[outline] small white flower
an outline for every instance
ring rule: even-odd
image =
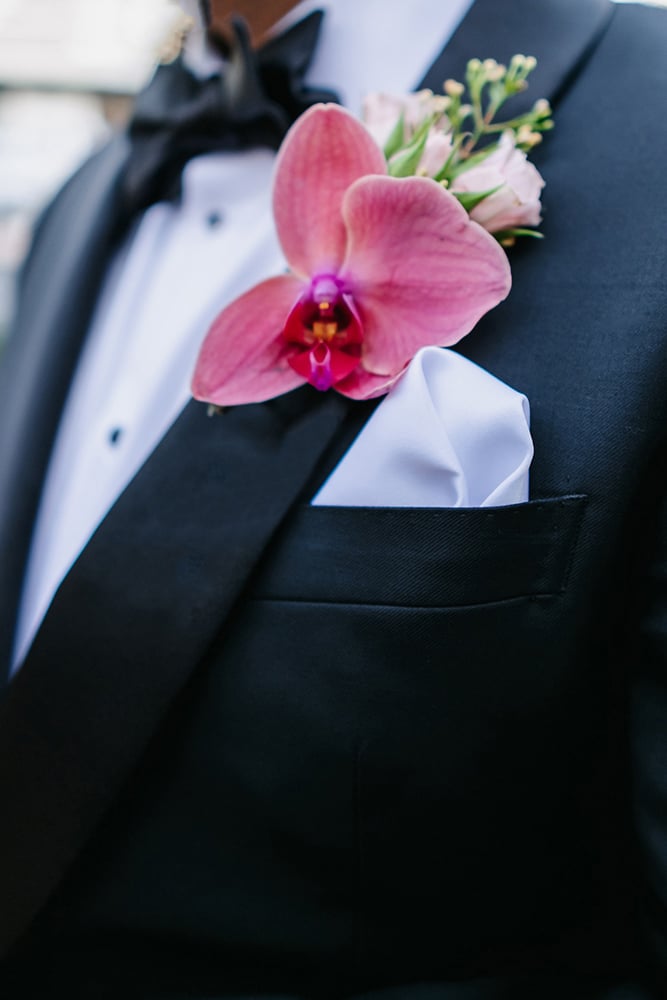
[[[513,228],[536,227],[541,221],[540,195],[545,182],[534,165],[529,162],[524,152],[516,148],[512,133],[508,131],[502,135],[497,148],[481,163],[458,175],[450,187],[453,192],[481,192],[498,188],[495,192],[483,200],[470,212],[471,217],[491,233]]]
[[[365,125],[380,146],[384,148],[398,121],[403,115],[404,129],[403,143],[408,143],[425,119],[433,117],[434,121],[427,138],[423,155],[417,167],[417,172],[422,175],[435,176],[441,169],[452,151],[452,143],[450,135],[450,123],[444,114],[449,100],[428,90],[423,90],[417,93],[398,96],[384,93],[372,93],[364,101],[362,117]]]

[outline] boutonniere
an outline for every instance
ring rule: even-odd
[[[374,94],[365,104],[365,125],[337,105],[317,105],[303,114],[288,132],[278,154],[272,195],[276,230],[290,270],[255,286],[228,305],[215,319],[202,345],[193,379],[193,396],[220,407],[268,400],[308,382],[320,391],[332,389],[355,400],[383,395],[399,379],[418,350],[428,345],[451,346],[471,331],[480,318],[508,295],[512,279],[505,249],[520,235],[535,235],[540,216],[541,177],[526,155],[552,124],[549,103],[539,100],[527,114],[498,123],[497,113],[508,98],[523,89],[536,61],[516,55],[507,68],[491,60],[469,62],[465,84],[448,79],[440,96],[427,91],[401,98]]]

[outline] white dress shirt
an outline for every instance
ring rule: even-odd
[[[111,264],[72,384],[48,468],[27,569],[14,652],[14,670],[19,668],[59,585],[103,518],[190,398],[189,385],[199,346],[214,316],[226,303],[259,281],[286,268],[274,231],[269,201],[274,154],[264,149],[241,153],[210,154],[193,159],[184,169],[182,202],[177,206],[161,202],[146,211]],[[306,82],[336,90],[347,107],[358,113],[363,96],[374,89],[400,93],[413,90],[469,8],[473,0],[419,0],[393,5],[389,17],[386,0],[304,0],[282,21],[281,27],[319,7],[327,9],[322,35]]]

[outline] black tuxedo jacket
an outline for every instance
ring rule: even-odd
[[[667,995],[667,521],[663,512],[667,391],[664,95],[667,91],[667,17],[658,9],[610,5],[604,0],[479,0],[425,81],[460,76],[467,58],[532,53],[540,59],[530,97],[551,97],[558,125],[538,155],[546,186],[545,241],[512,250],[513,293],[464,340],[459,350],[530,397],[535,451],[529,504],[493,509],[312,508],[305,502],[361,427],[371,408],[306,389],[209,420],[202,405],[191,403],[115,506],[63,583],[20,674],[0,700],[0,996],[254,997],[343,996],[469,1000],[564,997],[637,1000]],[[57,420],[111,246],[119,177],[129,148],[121,135],[79,172],[47,210],[25,271],[16,326],[0,372],[0,662],[6,669],[27,545]]]

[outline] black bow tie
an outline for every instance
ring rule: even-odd
[[[323,12],[315,11],[255,52],[251,47],[247,29],[242,19],[233,20],[233,39],[223,74],[203,81],[193,76],[179,60],[159,68],[149,86],[138,98],[129,130],[132,148],[122,183],[122,195],[126,218],[160,200],[177,198],[180,194],[180,175],[183,167],[190,158],[207,152],[239,150],[262,145],[277,149],[288,128],[299,115],[314,103],[338,100],[332,92],[305,87],[303,78],[310,64],[319,35]]]

